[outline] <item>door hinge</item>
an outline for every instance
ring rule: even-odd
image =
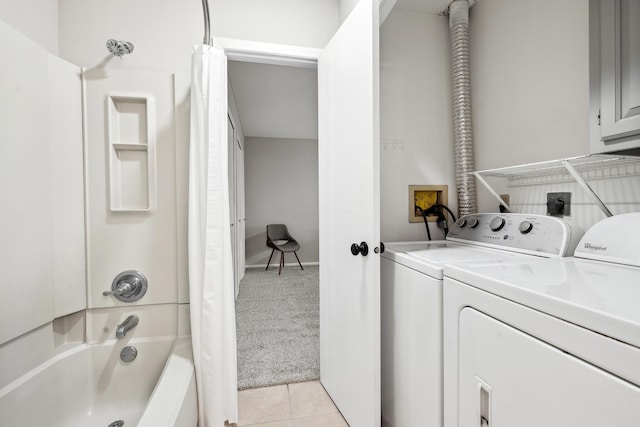
[[[597,116],[597,123],[599,127],[601,124],[601,111],[599,108]]]

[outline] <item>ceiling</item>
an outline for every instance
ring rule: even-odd
[[[243,132],[246,137],[284,138],[301,139],[318,139],[318,125],[317,70],[311,68],[291,67],[249,62],[229,61],[228,66],[229,79],[238,108]]]

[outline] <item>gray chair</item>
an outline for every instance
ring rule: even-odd
[[[296,251],[300,249],[300,245],[289,233],[285,224],[268,224],[266,228],[267,239],[266,243],[268,247],[273,248],[265,271],[268,270],[270,262],[275,251],[281,252],[279,271],[280,276],[282,269],[284,266],[284,252],[293,252],[302,270],[304,270],[297,255]]]

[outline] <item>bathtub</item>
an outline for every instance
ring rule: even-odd
[[[58,426],[106,427],[119,420],[124,421],[123,427],[137,426],[144,427],[195,427],[197,423],[197,399],[190,338],[170,338],[137,339],[124,343],[113,341],[95,345],[81,344],[52,358],[9,384],[0,390],[0,425],[13,427]],[[135,346],[138,351],[137,359],[127,363],[120,361],[120,351],[125,344]]]

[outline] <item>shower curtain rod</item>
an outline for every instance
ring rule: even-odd
[[[209,9],[208,0],[202,0],[203,11],[204,19],[204,34],[203,43],[207,45],[211,45],[210,32],[210,24]]]

